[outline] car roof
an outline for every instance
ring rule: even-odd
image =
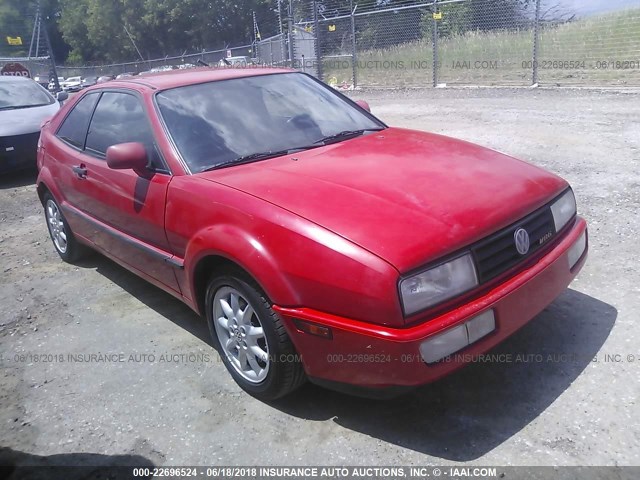
[[[144,73],[137,76],[113,80],[108,82],[108,84],[100,84],[102,88],[108,87],[123,86],[129,84],[144,85],[153,89],[162,90],[176,87],[230,79],[273,74],[297,72],[293,69],[256,67],[238,68],[222,68],[201,67],[190,69],[179,69],[163,72]]]

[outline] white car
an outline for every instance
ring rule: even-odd
[[[82,90],[82,76],[76,76],[74,77],[70,77],[61,83],[62,90],[69,92],[74,92]]]
[[[0,173],[27,168],[35,168],[36,164],[37,143],[40,133],[41,123],[55,114],[60,108],[59,102],[67,98],[68,94],[64,92],[58,93],[55,98],[41,86],[31,79],[17,76],[0,76]]]

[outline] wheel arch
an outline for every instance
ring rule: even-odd
[[[40,201],[44,206],[44,196],[47,192],[51,194],[57,202],[60,202],[61,198],[60,192],[56,185],[55,181],[53,180],[51,172],[45,164],[40,170],[36,182],[36,190]]]
[[[36,188],[39,199],[41,204],[44,206],[44,195],[47,193],[51,193],[49,188],[47,186],[43,181],[39,181]]]
[[[279,272],[265,265],[254,265],[254,268],[248,268],[236,259],[218,252],[211,252],[201,256],[191,269],[190,280],[194,306],[201,315],[205,315],[205,303],[207,286],[211,277],[214,272],[232,271],[261,290],[270,302],[274,302],[276,298],[282,298],[283,293],[291,298],[295,294]],[[265,271],[267,271],[268,280],[265,281]]]
[[[194,299],[194,304],[200,314],[204,316],[205,312],[205,303],[207,286],[213,272],[228,270],[235,270],[252,279],[254,278],[249,273],[237,263],[224,256],[216,254],[210,254],[202,257],[194,266],[191,280]]]

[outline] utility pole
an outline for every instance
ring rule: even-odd
[[[56,92],[60,91],[61,89],[58,78],[58,75],[54,56],[46,23],[45,22],[44,29],[44,35],[48,53],[51,65],[51,72],[53,76],[54,88]],[[40,8],[39,1],[37,6],[38,12],[38,17],[41,23],[43,18],[39,15]]]

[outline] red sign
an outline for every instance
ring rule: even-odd
[[[31,77],[29,70],[23,65],[19,63],[14,62],[5,64],[3,68],[0,70],[0,74],[6,76],[21,76],[29,78]]]

